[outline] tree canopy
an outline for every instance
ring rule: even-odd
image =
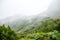
[[[3,24],[4,25],[0,26],[0,40],[18,40],[17,34],[13,31],[11,29],[9,26],[7,27]]]

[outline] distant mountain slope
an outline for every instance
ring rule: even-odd
[[[48,16],[40,15],[35,15],[33,16],[25,16],[19,17],[15,16],[6,18],[7,19],[0,20],[0,22],[1,24],[10,25],[13,30],[18,31],[25,31],[29,29],[34,28],[38,25],[40,25],[40,21],[44,18]]]
[[[9,17],[5,19],[0,20],[0,24],[10,25],[12,29],[18,32],[22,32],[26,31],[30,30],[28,31],[34,30],[38,28],[39,27],[36,27],[40,25],[42,20],[49,18],[47,17],[52,18],[60,18],[60,0],[53,0],[53,1],[46,11],[45,11],[40,14],[32,16],[17,16]]]
[[[40,14],[37,15],[36,16],[35,18],[33,18],[32,22],[29,27],[28,26],[24,28],[24,31],[28,29],[28,30],[30,29],[30,30],[34,28],[34,29],[37,28],[38,25],[40,25],[41,22],[41,19],[43,19],[46,18],[46,16],[51,18],[60,18],[60,0],[53,0],[49,7],[48,7],[48,9]],[[42,17],[41,15],[43,15]],[[30,29],[30,28],[32,28]],[[23,29],[22,30],[23,30]]]

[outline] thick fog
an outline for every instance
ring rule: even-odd
[[[35,15],[40,13],[46,10],[47,10],[48,7],[52,1],[53,0],[0,0],[0,19],[1,19],[11,16],[18,15],[22,16],[27,15],[25,16]]]
[[[60,0],[53,0],[48,8],[48,10],[46,10],[46,14],[51,17],[54,18],[60,18]]]

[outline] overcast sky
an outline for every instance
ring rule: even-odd
[[[25,16],[35,15],[42,12],[46,10],[51,2],[51,0],[0,0],[0,19],[3,18],[4,18],[15,15],[27,15]]]

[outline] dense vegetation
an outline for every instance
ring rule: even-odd
[[[0,40],[18,40],[17,34],[13,31],[11,30],[9,26],[7,28],[5,25],[1,25],[3,26],[0,26]]]
[[[37,26],[38,28],[34,30],[33,30],[30,32],[26,31],[22,34],[20,34],[20,40],[60,40],[60,19],[50,19],[48,18],[46,19],[42,21],[41,20],[41,24]]]
[[[10,26],[6,27],[5,25],[0,26],[0,40],[60,40],[60,19],[51,19],[47,18],[49,19],[44,19],[43,22],[42,20],[40,25],[38,25],[36,29],[29,32],[30,31],[26,31],[22,33],[15,33],[15,32],[11,30]]]
[[[56,30],[60,32],[60,28],[59,30],[60,26],[60,19],[47,19],[42,21],[41,22],[41,26],[40,24],[38,28],[39,29],[35,30],[40,32],[41,31],[46,32],[50,32]]]

